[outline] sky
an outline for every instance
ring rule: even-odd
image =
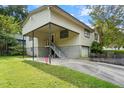
[[[89,26],[91,26],[90,20],[91,21],[92,20],[90,16],[88,15],[90,11],[88,8],[87,10],[85,5],[59,5],[59,7],[63,9],[63,10],[67,12],[79,20],[83,22]],[[29,12],[41,6],[37,5],[28,5],[28,10]]]

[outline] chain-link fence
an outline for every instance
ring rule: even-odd
[[[8,55],[8,51],[9,51],[7,46],[7,42],[6,39],[1,39],[0,37],[0,56],[7,55]]]
[[[23,55],[23,52],[25,52],[25,47],[23,50],[23,42],[24,42],[24,48],[25,46],[25,41],[23,41],[20,42],[19,40],[13,40],[13,43],[12,41],[8,39],[9,40],[5,39],[1,39],[0,37],[0,56],[8,56],[19,55]]]
[[[53,50],[48,47],[37,47],[31,48],[33,47],[27,47],[29,48],[25,48],[26,52],[25,55],[28,56],[33,56],[34,54],[34,57],[49,57],[49,52],[52,58],[56,58],[57,56]]]
[[[49,57],[50,59],[54,58],[58,58],[58,57],[53,50],[48,47],[33,47],[35,48],[31,47],[27,47],[26,49],[25,47],[25,51],[24,58],[27,58],[31,60],[35,60],[45,62],[49,62]]]
[[[98,54],[94,53],[91,53],[90,56],[90,60],[97,62],[103,62],[107,63],[120,65],[124,65],[124,54],[122,53],[115,53],[110,52],[101,54],[96,53]]]

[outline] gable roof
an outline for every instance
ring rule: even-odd
[[[45,9],[47,6],[43,5],[45,6],[42,6],[38,8],[33,10],[34,11],[29,12],[29,13],[22,25],[22,28],[24,26],[31,16]]]
[[[23,23],[22,26],[24,26],[30,17],[35,14],[42,11],[43,10],[47,8],[55,8],[59,10],[65,14],[70,17],[74,20],[78,22],[78,23],[92,31],[94,31],[92,28],[87,25],[76,18],[67,12],[56,5],[46,5],[42,6],[30,12],[26,19]]]

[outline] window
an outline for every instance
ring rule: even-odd
[[[90,31],[87,29],[85,29],[84,32],[84,36],[88,38],[90,38]]]
[[[95,33],[95,40],[98,40],[98,35],[99,34]]]
[[[63,38],[68,38],[69,34],[69,31],[67,30],[63,30],[60,32],[60,36],[61,40]]]

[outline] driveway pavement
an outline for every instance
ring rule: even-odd
[[[96,77],[112,83],[121,86],[119,87],[124,87],[124,66],[115,65],[111,64],[96,62],[88,61],[90,60],[72,59],[52,59],[52,63],[50,64],[55,65],[60,65],[65,66],[74,70],[76,70]],[[44,60],[44,59],[35,58],[35,61],[46,63]],[[32,60],[32,58],[28,58],[28,59],[26,57],[26,61],[27,60]]]
[[[121,86],[119,87],[124,87],[124,66],[115,65],[104,63],[96,62],[92,62],[87,60],[71,59],[67,59],[59,60],[61,59],[56,60],[58,59],[53,59],[52,62],[53,65],[62,65],[75,70],[91,75],[104,80],[115,84]]]

